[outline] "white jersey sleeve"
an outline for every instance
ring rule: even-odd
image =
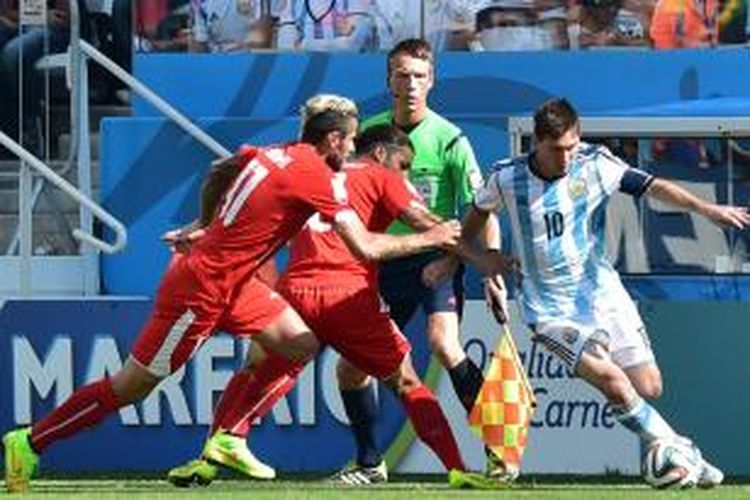
[[[590,152],[584,150],[581,154],[592,154],[601,180],[603,189],[608,196],[620,189],[623,176],[627,170],[631,168],[628,164],[614,154],[606,147],[599,145],[585,145],[584,148],[590,148]]]
[[[511,162],[507,160],[493,164],[493,170],[482,187],[478,187],[474,197],[473,204],[477,209],[485,212],[498,211],[502,210],[505,206],[502,191],[502,183],[506,181],[507,175]]]

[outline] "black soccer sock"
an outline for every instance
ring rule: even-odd
[[[468,413],[472,410],[475,401],[478,395],[484,380],[482,372],[470,358],[467,357],[448,371],[456,393],[462,404]]]
[[[374,383],[369,383],[364,389],[342,390],[341,394],[344,405],[357,446],[357,463],[362,466],[369,467],[377,466],[384,459],[377,446],[375,435],[375,424],[378,412],[378,406]]]

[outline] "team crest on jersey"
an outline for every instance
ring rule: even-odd
[[[570,327],[564,329],[562,333],[563,339],[568,343],[572,345],[576,342],[579,336],[579,331],[574,328]]]
[[[578,178],[571,178],[568,184],[568,188],[569,194],[571,198],[577,198],[583,196],[587,194],[588,188],[586,183],[584,179]]]
[[[596,328],[593,332],[589,338],[590,341],[596,342],[601,345],[608,349],[609,349],[611,341],[611,337],[608,331],[602,328]]]
[[[413,180],[413,185],[423,199],[429,202],[433,200],[436,190],[430,178],[421,178]]]

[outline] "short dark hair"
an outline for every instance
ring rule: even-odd
[[[326,109],[323,111],[312,115],[307,118],[303,125],[301,136],[302,142],[318,145],[329,133],[334,132],[348,133],[350,130],[350,124],[352,120],[358,120],[358,115],[354,112],[337,109]]]
[[[388,75],[390,75],[391,69],[391,64],[394,58],[402,54],[427,61],[434,66],[434,57],[432,48],[429,42],[420,38],[412,38],[408,39],[404,39],[393,47],[388,53],[387,62],[388,68]]]
[[[380,124],[368,128],[359,134],[355,139],[355,146],[358,155],[371,155],[377,147],[381,146],[389,150],[394,150],[398,148],[408,148],[413,152],[414,148],[407,134],[399,128],[389,124]]]
[[[558,139],[571,129],[579,125],[579,118],[577,112],[567,99],[563,98],[559,98],[546,101],[538,108],[534,115],[534,135],[539,139],[551,138],[552,139]]]

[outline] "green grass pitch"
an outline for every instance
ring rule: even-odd
[[[208,487],[196,488],[176,488],[162,479],[38,479],[33,482],[32,491],[26,495],[14,495],[15,499],[30,496],[48,499],[92,500],[97,499],[177,499],[186,498],[229,499],[244,498],[278,500],[306,498],[340,500],[358,499],[407,500],[412,498],[453,499],[507,498],[591,500],[598,499],[650,499],[673,498],[732,499],[750,498],[750,483],[734,481],[710,491],[697,490],[683,491],[654,491],[633,478],[524,477],[519,483],[508,489],[488,491],[452,490],[441,476],[409,476],[396,478],[388,484],[362,488],[334,486],[322,480],[293,478],[266,482],[256,482],[230,478],[216,481]]]

